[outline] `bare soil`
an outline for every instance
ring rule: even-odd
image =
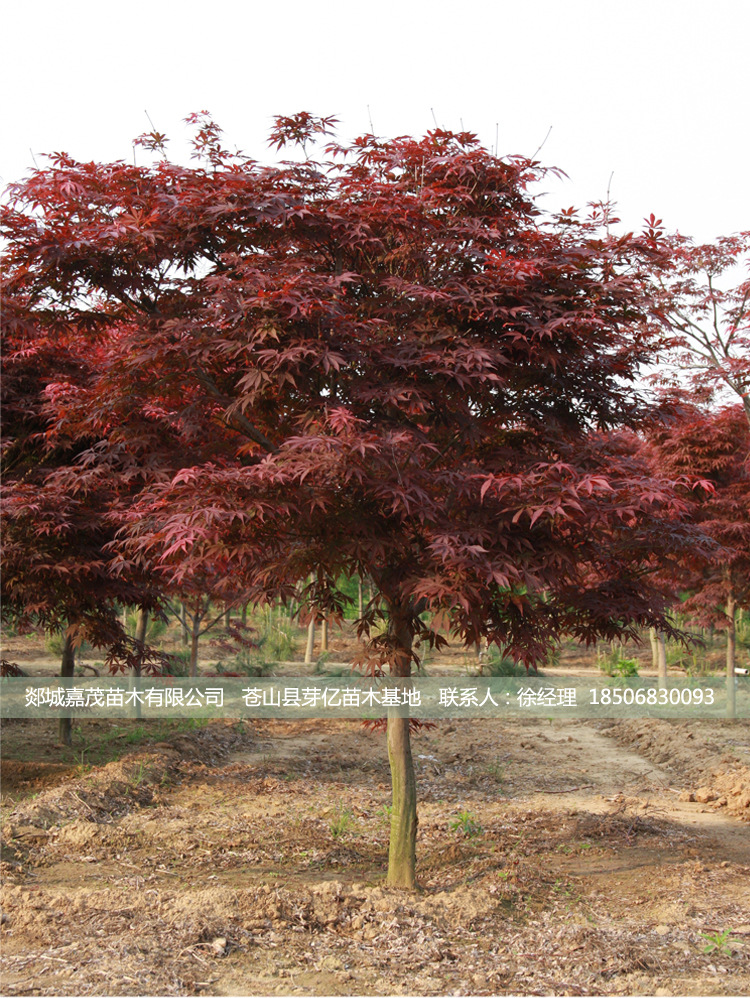
[[[73,749],[59,746],[55,721],[11,720],[2,725],[2,989],[6,995],[390,995],[499,994],[738,995],[750,993],[750,730],[748,722],[678,721],[444,721],[413,736],[419,788],[418,870],[422,889],[414,894],[385,888],[390,784],[384,735],[368,733],[358,721],[228,722],[88,720],[74,723]],[[60,668],[38,635],[6,639],[4,654],[33,674],[55,674]],[[464,649],[450,648],[426,662],[430,675],[465,673],[477,664]],[[584,674],[595,667],[594,654],[568,644],[549,673]],[[331,658],[345,663],[355,651],[355,636],[347,630],[331,635]],[[642,676],[649,673],[650,651],[633,647]],[[310,672],[295,655],[283,672]],[[165,637],[171,650],[181,647],[174,628]],[[203,670],[216,668],[207,642]]]
[[[212,722],[194,730],[141,727],[141,744],[104,765],[56,761],[54,722],[16,720],[4,726],[4,793],[2,993],[9,995],[271,995],[510,994],[737,995],[750,993],[750,806],[740,804],[750,762],[750,731],[746,722],[513,722],[481,720],[440,724],[413,737],[420,792],[419,893],[388,890],[384,885],[390,794],[384,736],[347,721]],[[93,744],[128,748],[125,722],[85,722],[77,736]]]

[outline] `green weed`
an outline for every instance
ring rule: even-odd
[[[341,837],[348,831],[351,823],[352,814],[348,807],[337,811],[329,826],[332,835],[334,839]]]
[[[608,676],[626,678],[638,676],[638,663],[636,659],[623,658],[619,648],[605,655],[597,654],[597,662],[600,670]]]
[[[487,773],[500,783],[504,782],[506,777],[505,770],[505,766],[499,758],[496,758],[493,762],[489,763],[486,768]]]
[[[701,933],[702,938],[707,941],[702,950],[705,954],[716,953],[731,955],[732,949],[732,945],[736,942],[731,935],[731,930],[725,930],[721,932],[705,933]]]
[[[129,779],[129,784],[135,788],[139,787],[145,780],[148,774],[147,768],[142,761],[137,770]]]
[[[454,832],[460,832],[465,836],[470,838],[475,837],[481,834],[483,830],[482,826],[478,823],[473,815],[467,811],[463,811],[459,813],[456,821],[450,823],[449,829]]]

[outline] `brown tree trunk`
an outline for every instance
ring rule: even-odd
[[[142,645],[145,644],[148,627],[148,623],[149,615],[147,610],[139,609],[137,619],[135,637],[136,641]],[[142,717],[141,705],[137,697],[133,698],[133,717],[138,718]],[[140,662],[132,668],[132,678],[138,680],[141,675],[141,669]]]
[[[660,689],[666,689],[667,683],[667,670],[666,647],[665,638],[663,633],[659,631],[657,644],[658,662],[658,685]]]
[[[314,618],[311,618],[308,626],[307,641],[304,662],[307,664],[311,664],[313,659],[315,624]]]
[[[392,803],[387,884],[392,887],[412,889],[416,887],[416,859],[417,801],[416,783],[410,741],[410,721],[408,717],[400,717],[390,714],[387,723],[387,742],[392,784]]]
[[[363,613],[363,587],[362,580],[361,576],[358,576],[358,617],[362,619]]]
[[[408,717],[399,717],[392,711],[387,720],[387,741],[392,784],[392,803],[387,884],[392,887],[412,889],[416,887],[416,863],[417,801],[416,782],[410,740],[410,722]],[[402,607],[395,607],[390,605],[389,633],[394,656],[390,672],[397,677],[409,677],[411,670],[413,637],[408,614]]]
[[[200,621],[194,621],[191,635],[190,658],[190,667],[189,674],[191,678],[197,677],[198,673],[198,653],[200,628]]]
[[[185,604],[181,602],[180,605],[180,617],[181,639],[182,646],[185,647],[189,646],[190,635],[187,623],[187,613]]]
[[[73,643],[73,639],[69,631],[65,636],[62,654],[61,667],[61,678],[70,678],[74,676],[75,660]],[[72,719],[69,717],[61,717],[59,720],[59,740],[61,744],[70,747],[72,744]]]
[[[328,638],[329,634],[328,627],[328,621],[324,618],[321,623],[321,652],[328,652]]]
[[[736,717],[735,688],[736,644],[736,603],[734,596],[730,594],[728,598],[725,612],[728,620],[726,658],[726,675],[727,701],[726,716],[732,719]]]
[[[658,671],[658,642],[656,628],[652,627],[649,630],[649,637],[651,645],[652,657],[652,668]]]

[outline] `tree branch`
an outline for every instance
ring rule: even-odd
[[[233,413],[230,420],[225,421],[227,426],[238,431],[259,445],[269,453],[277,453],[278,449],[262,432],[255,428],[242,413]],[[196,375],[199,381],[214,399],[226,407],[232,405],[232,400],[223,395],[219,390],[215,382],[208,373],[196,367]]]

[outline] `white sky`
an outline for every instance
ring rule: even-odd
[[[750,226],[750,78],[746,48],[750,30],[750,4],[745,0],[567,0],[464,2],[385,0],[377,4],[323,0],[316,2],[193,0],[95,0],[18,0],[1,16],[4,41],[0,75],[3,96],[0,176],[3,184],[20,179],[41,153],[64,149],[79,159],[132,159],[132,138],[150,129],[146,109],[158,130],[168,133],[172,158],[187,159],[185,115],[208,108],[225,131],[225,143],[264,161],[274,157],[265,142],[272,116],[303,110],[340,117],[339,133],[345,139],[369,130],[368,104],[377,135],[420,134],[433,126],[432,108],[441,127],[475,130],[486,144],[494,147],[497,122],[500,154],[533,153],[554,126],[539,158],[568,172],[570,181],[548,183],[547,206],[555,208],[604,198],[612,172],[611,192],[629,229],[636,227],[653,210],[668,226],[705,241]]]

